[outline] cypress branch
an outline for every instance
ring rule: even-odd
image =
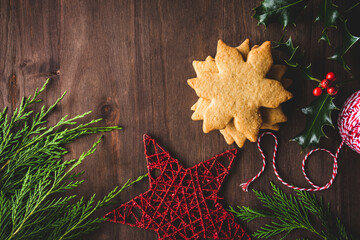
[[[259,228],[258,230],[253,233],[253,237],[260,238],[269,238],[280,234],[284,235],[279,239],[285,239],[290,232],[296,229],[303,229],[311,232],[326,240],[345,240],[358,239],[350,234],[340,220],[333,215],[330,209],[330,204],[325,206],[322,199],[318,200],[316,196],[305,191],[297,191],[297,196],[285,194],[282,190],[272,183],[271,183],[273,195],[268,195],[260,191],[253,190],[258,199],[260,200],[266,209],[262,210],[238,205],[236,209],[230,206],[229,211],[233,213],[235,217],[248,222],[252,221],[258,218],[270,218],[276,220]],[[318,221],[321,225],[317,224]]]
[[[43,106],[39,112],[28,110],[29,106],[42,102],[39,96],[45,89],[49,82],[49,78],[41,88],[36,90],[34,95],[22,99],[20,105],[10,116],[6,107],[0,114],[0,239],[52,239],[78,239],[85,234],[95,230],[105,219],[92,217],[93,213],[100,208],[110,204],[114,198],[125,189],[146,177],[147,175],[142,176],[131,182],[130,178],[120,189],[116,187],[99,201],[95,201],[95,194],[88,200],[72,195],[68,196],[65,193],[79,186],[84,181],[76,179],[84,173],[73,173],[74,169],[81,164],[86,157],[94,153],[97,146],[101,141],[101,137],[95,142],[89,150],[81,154],[80,158],[64,161],[63,157],[68,153],[64,145],[86,135],[122,129],[118,126],[104,127],[91,127],[102,119],[96,119],[79,125],[78,120],[91,113],[90,111],[70,118],[66,115],[52,126],[46,126],[46,118],[65,96],[66,92],[47,108]]]

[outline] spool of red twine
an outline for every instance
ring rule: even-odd
[[[360,154],[360,91],[357,91],[346,100],[343,106],[338,119],[338,126],[340,135],[345,143],[353,150]]]
[[[279,181],[288,187],[296,190],[305,191],[319,191],[327,189],[332,185],[335,178],[337,174],[338,166],[337,160],[339,152],[341,149],[344,143],[348,146],[355,151],[360,154],[360,91],[357,91],[348,98],[345,102],[341,110],[338,120],[338,125],[339,131],[342,141],[339,146],[335,154],[331,153],[329,150],[321,148],[314,149],[309,152],[304,158],[302,162],[302,171],[305,178],[312,188],[303,188],[292,185],[284,181],[280,176],[276,168],[276,155],[278,143],[276,136],[270,132],[266,132],[259,136],[257,144],[263,160],[263,166],[259,173],[254,177],[245,183],[240,185],[244,191],[248,191],[249,184],[259,177],[265,169],[266,164],[265,157],[261,148],[260,145],[261,140],[264,135],[270,135],[274,137],[275,142],[273,158],[273,166],[274,172]],[[324,151],[328,153],[333,159],[333,169],[331,178],[329,182],[325,185],[321,187],[314,184],[309,178],[306,173],[305,169],[305,165],[306,161],[311,154],[317,151]]]

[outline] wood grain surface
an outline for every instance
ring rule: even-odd
[[[192,122],[190,108],[197,98],[194,91],[187,85],[186,80],[195,76],[191,61],[205,59],[208,55],[215,56],[218,38],[235,47],[246,38],[250,38],[252,44],[259,44],[266,40],[277,41],[282,35],[289,36],[306,51],[306,59],[313,64],[314,74],[320,78],[330,71],[334,71],[340,79],[348,77],[338,64],[327,59],[334,51],[334,46],[342,41],[342,37],[334,30],[330,30],[330,37],[335,43],[329,47],[323,42],[318,43],[323,25],[313,23],[319,1],[314,0],[298,19],[296,28],[291,26],[285,31],[277,24],[268,27],[258,26],[256,20],[251,18],[252,10],[261,1],[235,0],[178,0],[174,1],[142,0],[127,1],[115,0],[0,0],[0,108],[8,106],[13,110],[19,103],[22,96],[32,94],[48,77],[52,78],[50,86],[44,94],[45,104],[50,105],[64,90],[69,92],[49,121],[54,121],[64,114],[73,115],[90,110],[94,110],[90,118],[104,118],[102,125],[122,125],[124,130],[107,133],[97,152],[86,160],[79,170],[85,170],[84,183],[75,193],[88,197],[94,193],[101,197],[117,185],[121,185],[129,178],[134,178],[146,172],[146,162],[143,154],[142,135],[147,133],[154,137],[187,168],[235,146],[228,146],[218,130],[205,135],[201,129],[202,122]],[[279,138],[278,167],[284,179],[297,185],[308,186],[301,173],[301,161],[304,154],[298,144],[288,141],[305,127],[305,117],[297,110],[314,100],[311,91],[315,86],[314,82],[301,81],[295,83],[291,90],[296,97],[284,106],[289,119],[276,134]],[[360,156],[346,147],[340,152],[339,173],[334,185],[328,190],[316,194],[332,204],[332,209],[353,232],[360,234],[360,190]],[[225,199],[225,204],[251,206],[261,206],[252,192],[244,193],[238,185],[257,173],[261,167],[260,155],[255,144],[248,141],[240,151],[239,156],[220,193]],[[156,239],[155,232],[119,224],[103,223],[101,228],[85,239]],[[318,184],[325,184],[331,176],[332,161],[326,154],[316,153],[308,165],[309,176]],[[270,181],[279,184],[269,164],[263,176],[250,186],[255,189],[270,192]],[[337,129],[325,127],[328,137],[322,140],[321,145],[335,151],[341,140]],[[69,147],[71,152],[70,157],[79,155],[90,147],[97,135],[81,139]],[[118,200],[124,202],[148,189],[146,180],[126,190]],[[346,58],[355,74],[359,74],[360,58],[359,43]],[[358,82],[342,88],[335,102],[339,108],[346,98],[360,87]],[[350,20],[352,33],[359,35],[359,9],[355,9]],[[273,140],[266,136],[263,144],[267,157],[272,154]],[[268,221],[259,220],[249,224],[240,222],[247,230],[252,231]],[[292,239],[309,236],[306,232],[297,231],[286,239]],[[275,62],[281,62],[281,54],[273,49]],[[101,217],[115,206],[97,212]],[[352,1],[346,1],[342,7],[351,6]],[[332,118],[337,119],[337,112]]]

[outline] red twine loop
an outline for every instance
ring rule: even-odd
[[[283,180],[280,176],[276,167],[276,156],[278,144],[277,137],[273,133],[269,132],[264,132],[258,139],[257,145],[263,160],[263,166],[257,175],[245,183],[241,184],[242,189],[247,192],[250,184],[255,180],[262,174],[264,170],[266,165],[265,156],[260,146],[261,139],[265,135],[270,135],[274,137],[275,143],[273,157],[272,161],[274,172],[279,181],[286,186],[295,190],[306,191],[319,191],[327,189],[332,185],[335,178],[337,174],[338,166],[337,160],[338,154],[343,145],[344,141],[343,140],[335,154],[331,153],[329,150],[321,148],[314,149],[309,152],[304,158],[302,162],[302,171],[304,176],[307,181],[313,188],[303,188],[292,185]],[[325,185],[321,187],[313,183],[309,178],[306,173],[305,169],[305,165],[306,161],[310,155],[317,151],[324,151],[330,154],[334,161],[333,166],[333,170],[331,178],[329,182]]]
[[[360,91],[357,91],[351,96],[347,99],[343,106],[340,114],[338,120],[338,124],[340,136],[342,137],[342,141],[339,146],[335,154],[326,149],[322,148],[313,149],[305,156],[302,162],[302,171],[305,178],[312,188],[303,188],[292,185],[284,181],[280,176],[276,168],[276,156],[278,144],[277,138],[273,133],[269,132],[265,132],[258,137],[257,145],[263,160],[263,164],[262,168],[257,175],[245,183],[241,184],[242,189],[247,192],[249,185],[261,175],[265,169],[266,163],[264,154],[260,146],[261,139],[265,135],[270,135],[274,137],[275,143],[273,157],[273,165],[274,173],[281,183],[290,188],[295,190],[306,191],[311,191],[311,192],[324,190],[329,188],[333,183],[338,171],[338,155],[344,143],[352,149],[360,154]],[[333,159],[333,169],[331,178],[329,182],[325,185],[321,187],[313,183],[309,178],[305,170],[305,164],[309,156],[313,153],[319,151],[324,151],[328,153]]]

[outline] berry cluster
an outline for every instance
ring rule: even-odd
[[[332,72],[327,73],[327,74],[325,79],[321,81],[320,85],[318,87],[314,88],[313,93],[314,96],[320,96],[322,93],[322,89],[327,89],[327,93],[330,95],[334,95],[337,94],[338,89],[334,86],[331,86],[334,81],[336,80],[335,76],[336,75]]]

